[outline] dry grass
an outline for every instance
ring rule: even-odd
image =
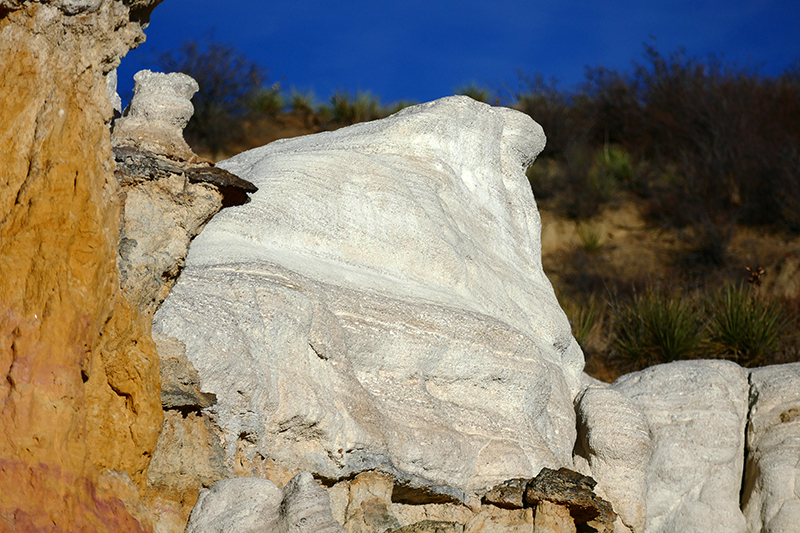
[[[697,302],[712,302],[712,296],[725,287],[747,284],[747,266],[764,268],[758,297],[768,309],[780,305],[781,316],[800,317],[800,237],[741,226],[732,228],[724,264],[720,266],[706,266],[704,271],[688,268],[683,258],[692,252],[695,241],[676,230],[660,229],[647,220],[645,204],[630,195],[625,201],[605,208],[590,221],[593,226],[603,228],[603,246],[590,253],[583,248],[576,223],[543,207],[543,264],[572,323],[574,334],[583,348],[586,358],[586,372],[596,378],[610,382],[620,375],[640,367],[633,353],[627,362],[613,351],[613,308],[610,302],[629,304],[635,294],[641,295],[650,287],[658,287]],[[800,336],[796,320],[793,326],[776,334],[781,340],[763,353],[744,355],[730,348],[711,353],[709,345],[704,345],[701,353],[691,355],[728,357],[745,364],[761,365],[800,361]],[[754,332],[770,339],[770,332]],[[778,326],[785,321],[775,318]]]

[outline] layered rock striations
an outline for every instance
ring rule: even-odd
[[[260,476],[283,486],[299,472],[309,472],[329,487],[334,517],[349,533],[389,530],[519,531],[569,529],[588,519],[595,529],[617,532],[788,531],[799,499],[791,493],[794,413],[791,379],[784,387],[776,377],[792,369],[748,371],[728,361],[688,361],[656,366],[604,385],[580,373],[582,359],[539,263],[537,210],[521,172],[539,150],[537,126],[513,111],[492,108],[464,98],[448,98],[406,110],[388,119],[325,134],[277,142],[221,163],[221,167],[250,179],[260,187],[252,202],[219,214],[194,243],[181,278],[154,319],[159,341],[198,370],[171,394],[193,406],[194,437],[163,441],[156,453],[158,465],[178,464],[181,450],[193,449],[195,484],[207,485],[217,476]],[[567,466],[587,475],[586,502],[597,502],[593,519],[543,490],[525,500],[532,476]],[[269,502],[237,502],[235,492],[226,496],[246,520]],[[226,528],[238,523],[223,512],[208,518]],[[161,480],[178,472],[159,466]],[[745,426],[749,423],[746,468]],[[201,404],[210,395],[217,403]]]
[[[185,75],[138,73],[136,97],[110,133],[115,65],[124,53],[143,39],[142,28],[157,0],[43,2],[0,0],[0,143],[3,173],[0,188],[0,531],[182,531],[197,500],[190,531],[439,531],[490,532],[575,530],[576,523],[615,533],[736,531],[793,532],[800,517],[797,459],[800,412],[798,364],[746,370],[726,361],[675,362],[625,376],[609,386],[581,376],[582,356],[541,268],[538,213],[523,172],[545,143],[541,129],[525,115],[456,97],[412,107],[387,119],[334,132],[274,143],[214,166],[193,154],[182,138],[196,84]],[[183,263],[190,243],[223,206],[238,206],[215,217]],[[151,336],[151,318],[172,289],[155,322],[156,334]]]
[[[185,343],[187,357],[198,370],[202,391],[215,394],[218,403],[204,410],[222,429],[229,462],[260,458],[274,477],[304,471],[334,482],[374,468],[394,477],[394,499],[410,503],[465,501],[467,492],[517,476],[532,476],[543,467],[570,466],[575,424],[572,396],[578,391],[583,359],[541,267],[538,214],[524,171],[545,144],[541,130],[529,117],[509,109],[493,108],[462,96],[413,107],[390,118],[329,133],[272,143],[219,165],[259,186],[250,203],[219,213],[193,244],[180,280],[155,317],[154,330]]]

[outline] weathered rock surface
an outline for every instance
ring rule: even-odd
[[[543,500],[537,507],[532,531],[535,533],[575,533],[577,528],[568,508],[546,500]]]
[[[598,531],[614,532],[613,524],[616,516],[610,503],[595,494],[596,481],[590,477],[566,468],[555,470],[544,468],[533,479],[512,479],[494,487],[483,496],[483,503],[510,509],[526,507],[535,508],[535,519],[534,530],[538,529],[558,531],[562,528],[574,531],[577,525],[589,523]]]
[[[185,347],[182,343],[172,338],[156,334],[153,338],[157,348],[160,360],[161,388],[161,397],[162,407],[167,410],[192,411],[198,412],[205,408],[212,406],[216,401],[215,395],[200,391],[200,381],[198,373],[186,356]]]
[[[525,506],[524,498],[525,490],[529,480],[522,478],[514,478],[494,487],[485,494],[483,498],[484,502],[503,508],[510,509],[519,509]]]
[[[96,491],[99,470],[124,471],[141,490],[161,422],[157,360],[150,335],[150,316],[143,315],[120,294],[116,265],[120,213],[108,127],[113,111],[108,95],[106,77],[123,55],[144,39],[141,29],[158,0],[127,2],[113,0],[23,1],[0,1],[0,207],[0,428],[0,524],[14,530],[135,531],[145,527],[132,517],[113,489]]]
[[[330,490],[333,516],[349,533],[369,533],[376,530],[383,530],[400,527],[400,523],[391,511],[392,494],[394,486],[394,480],[392,476],[378,472],[362,472],[349,482],[340,483],[338,487]]]
[[[373,471],[360,473],[354,479],[342,481],[329,488],[333,517],[349,533],[364,533],[417,525],[426,521],[432,521],[447,527],[462,527],[466,533],[529,533],[533,526],[533,509],[504,509],[491,504],[482,505],[476,494],[466,503],[410,504],[394,502],[392,496],[394,483],[391,476]]]
[[[162,74],[143,71],[136,75],[135,95],[125,115],[115,122],[112,141],[123,209],[118,260],[122,292],[131,304],[148,318],[157,309],[177,279],[191,241],[223,206],[244,203],[247,193],[256,190],[253,185],[197,159],[183,140],[182,131],[193,111],[189,99],[197,88],[195,81],[182,74]],[[236,470],[225,457],[218,427],[200,411],[216,403],[215,395],[201,391],[199,375],[187,358],[183,344],[172,338],[156,335],[155,340],[160,362],[161,402],[166,414],[147,477],[148,496],[152,499],[154,528],[159,531],[182,529],[202,488],[235,474]]]
[[[746,371],[731,361],[681,361],[656,366],[620,377],[611,387],[633,401],[645,414],[651,435],[653,450],[647,469],[647,504],[646,532],[653,532],[745,532],[745,522],[739,503],[744,457],[744,436],[747,419],[749,389]],[[639,453],[633,458],[638,462],[643,454]],[[643,445],[642,439],[634,437],[633,441],[639,441]]]
[[[280,508],[283,497],[282,491],[270,481],[258,478],[236,478],[219,481],[201,493],[186,528],[186,533],[222,533],[231,532],[239,533],[269,531],[278,531],[277,525],[280,519]]]
[[[585,464],[586,472],[598,482],[597,493],[610,501],[622,524],[617,525],[618,530],[626,529],[638,533],[645,531],[647,487],[646,472],[652,454],[652,445],[646,416],[634,401],[607,386],[589,386],[579,397],[577,402],[578,428],[575,463],[578,470]]]
[[[426,520],[398,528],[386,530],[386,533],[464,533],[464,525],[456,522],[452,522],[429,520]]]
[[[269,532],[292,533],[345,533],[332,517],[327,493],[307,472],[298,475],[282,490],[268,480],[257,478],[237,478],[220,481],[201,493],[187,526],[186,533],[244,533]]]
[[[185,342],[188,358],[200,374],[201,391],[216,394],[217,403],[205,410],[223,430],[228,462],[246,440],[262,458],[295,473],[303,470],[333,481],[375,468],[395,478],[394,500],[409,503],[466,501],[466,492],[515,477],[534,475],[540,468],[570,465],[576,425],[571,399],[578,390],[583,358],[540,265],[539,217],[524,171],[544,145],[541,129],[524,114],[455,97],[411,108],[384,120],[353,126],[339,131],[272,143],[219,165],[259,186],[250,203],[220,212],[193,244],[182,276],[156,316],[154,330]]]
[[[747,459],[744,488],[742,494],[742,504],[747,522],[748,531],[768,533],[787,533],[797,530],[800,523],[800,362],[754,369],[750,374],[751,390],[751,413],[747,433]]]
[[[182,133],[195,111],[190,99],[199,89],[197,82],[189,76],[181,73],[155,73],[148,70],[141,70],[134,75],[134,94],[133,99],[120,118],[115,122],[114,133],[114,146],[126,146],[145,152],[160,154],[168,154],[174,159],[193,162],[199,160],[184,139]]]
[[[541,472],[526,485],[524,496],[524,501],[527,505],[537,507],[537,515],[542,502],[549,502],[568,509],[576,525],[591,522],[601,525],[610,533],[613,529],[612,525],[616,517],[611,505],[606,501],[596,495],[593,490],[597,482],[592,478],[566,468],[562,468],[556,471],[544,467]]]
[[[247,201],[246,193],[257,190],[252,184],[198,159],[183,138],[183,130],[194,111],[190,99],[198,89],[197,83],[189,76],[178,73],[166,74],[140,70],[135,76],[134,96],[124,115],[115,122],[112,137],[116,167],[115,173],[120,185],[120,194],[124,207],[121,227],[118,264],[121,286],[128,299],[145,314],[152,315],[169,292],[182,268],[191,241],[224,205],[237,205]]]

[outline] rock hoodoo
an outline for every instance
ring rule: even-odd
[[[182,132],[192,113],[191,97],[198,86],[191,77],[177,73],[167,74],[142,71],[135,75],[134,97],[122,117],[115,122],[112,137],[120,199],[123,204],[117,262],[122,293],[140,313],[150,319],[177,280],[192,240],[222,207],[245,203],[249,192],[257,190],[254,185],[197,157],[184,141]],[[160,362],[161,393],[164,421],[147,477],[148,499],[157,501],[158,511],[152,513],[155,528],[160,531],[183,526],[201,488],[235,473],[218,458],[223,455],[219,440],[206,418],[198,417],[199,410],[215,404],[216,395],[201,392],[198,374],[186,357],[183,343],[156,334],[154,338]]]
[[[184,139],[182,133],[192,116],[194,109],[190,100],[199,89],[197,82],[187,75],[180,73],[155,73],[148,70],[136,72],[134,79],[134,96],[123,116],[115,122],[113,137],[115,146],[130,147],[143,152],[167,155],[172,159],[184,161],[194,161],[198,159]]]
[[[114,124],[112,143],[123,208],[121,224],[118,264],[121,286],[125,294],[138,309],[150,317],[166,297],[182,268],[190,243],[221,207],[246,203],[248,193],[257,191],[254,185],[199,159],[191,150],[183,138],[183,130],[191,117],[193,109],[190,99],[198,89],[197,83],[189,76],[179,73],[166,74],[141,71],[135,75],[134,97],[122,116]]]

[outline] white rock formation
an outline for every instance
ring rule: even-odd
[[[114,69],[108,73],[106,79],[106,85],[108,96],[114,110],[114,116],[117,117],[122,113],[122,104],[121,99],[117,91],[117,86],[118,80],[117,69]]]
[[[274,526],[278,523],[280,506],[284,495],[276,485],[266,479],[254,478],[234,478],[216,482],[210,489],[201,490],[198,500],[193,510],[186,528],[186,533],[252,533],[269,530],[267,526]]]
[[[333,519],[330,508],[330,501],[326,491],[307,472],[296,475],[282,491],[269,480],[258,478],[236,478],[219,481],[209,489],[203,489],[193,510],[186,528],[186,533],[345,533]]]
[[[188,75],[180,73],[171,73],[167,74],[141,70],[134,75],[135,86],[133,99],[120,118],[116,120],[111,140],[115,146],[125,146],[159,154],[168,154],[175,159],[187,161],[197,161],[197,157],[183,138],[183,131],[195,111],[190,99],[199,89],[197,82]]]
[[[589,386],[579,397],[577,402],[578,428],[575,463],[578,470],[594,478],[598,482],[595,493],[611,502],[621,524],[616,524],[617,531],[626,531],[641,533],[645,531],[647,489],[646,474],[652,451],[652,444],[646,416],[635,402],[621,393],[606,386]]]
[[[747,463],[742,502],[749,532],[778,533],[790,533],[800,529],[800,362],[754,369],[751,373],[751,414],[747,434]]]
[[[745,519],[739,507],[739,495],[743,471],[745,426],[747,421],[749,387],[745,370],[730,361],[704,360],[700,361],[680,361],[656,366],[620,377],[611,387],[635,402],[646,415],[653,445],[652,457],[647,467],[647,507],[646,532],[651,533],[745,533]]]
[[[389,118],[328,133],[281,141],[242,154],[218,165],[259,186],[250,203],[221,212],[194,242],[180,280],[156,316],[153,329],[185,342],[189,359],[199,372],[203,391],[217,394],[218,403],[207,410],[222,428],[231,457],[243,440],[261,456],[292,471],[304,470],[334,480],[375,468],[395,475],[394,497],[404,502],[462,500],[464,491],[487,487],[513,477],[532,477],[544,466],[570,466],[576,426],[572,399],[579,389],[583,358],[541,266],[539,215],[524,172],[544,146],[542,129],[525,114],[476,102],[466,97],[453,97],[409,108]]]

